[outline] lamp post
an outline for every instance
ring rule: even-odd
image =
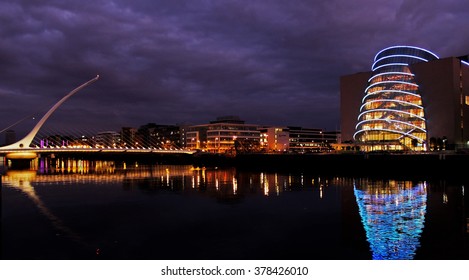
[[[324,136],[322,131],[320,131],[321,139],[320,152],[322,152],[324,148]]]

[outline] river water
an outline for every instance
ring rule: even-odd
[[[314,172],[266,172],[239,170],[233,167],[194,167],[190,165],[142,165],[136,162],[126,164],[109,161],[58,160],[54,162],[41,160],[36,170],[10,170],[3,172],[1,192],[1,258],[10,260],[57,259],[73,260],[116,259],[130,260],[245,259],[326,260],[412,259],[450,260],[469,259],[468,203],[466,182],[443,179],[428,181],[423,178],[382,178],[322,177]]]

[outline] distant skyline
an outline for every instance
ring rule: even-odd
[[[201,124],[225,115],[235,115],[249,123],[264,125],[301,126],[335,130],[340,129],[339,98],[340,76],[370,70],[373,58],[380,49],[395,45],[411,45],[428,49],[441,57],[469,55],[469,8],[465,0],[396,1],[346,0],[318,1],[284,0],[256,1],[233,0],[201,1],[154,0],[8,1],[0,2],[0,130],[33,113],[46,109],[75,87],[99,74],[101,79],[67,101],[49,121],[48,125],[58,129],[62,126],[91,127],[102,130],[111,130],[126,126],[136,127],[147,123],[170,124],[184,123]]]

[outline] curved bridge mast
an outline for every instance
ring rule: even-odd
[[[18,141],[12,144],[6,146],[0,147],[0,150],[20,150],[24,148],[29,148],[36,135],[41,128],[49,117],[68,99],[82,89],[86,87],[99,79],[99,74],[96,77],[84,83],[76,88],[70,92],[60,100],[46,113],[29,133],[25,137]],[[12,158],[15,157],[14,153],[11,153],[6,156]],[[34,156],[35,158],[35,153]]]

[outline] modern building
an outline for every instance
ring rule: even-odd
[[[309,152],[324,152],[332,150],[331,144],[338,143],[340,138],[340,132],[329,132],[322,129],[314,128],[309,128],[297,127],[289,126],[289,151],[294,152],[302,153]]]
[[[121,145],[121,134],[115,131],[104,131],[96,134],[95,139],[95,147],[102,148],[115,148]]]
[[[179,128],[180,146],[182,147],[186,147],[187,145],[186,141],[187,137],[186,136],[186,132],[188,128],[190,125],[186,123],[178,123],[180,124],[176,124]]]
[[[137,132],[138,131],[136,128],[130,127],[122,127],[121,131],[122,147],[135,147],[138,145]]]
[[[346,142],[354,142],[360,144],[361,149],[366,151],[385,150],[411,150],[415,151],[436,150],[467,146],[469,139],[469,66],[468,56],[440,58],[429,50],[411,46],[394,46],[379,51],[375,57],[370,72],[358,73],[341,77],[341,126],[342,140]]]
[[[261,149],[266,152],[285,152],[289,150],[289,138],[290,140],[289,128],[285,127],[263,127],[259,128],[260,134],[260,141]]]
[[[260,126],[253,124],[247,124],[237,116],[226,116],[222,117],[218,117],[215,121],[212,121],[208,124],[196,125],[187,127],[186,134],[186,148],[193,150],[201,150],[213,153],[230,153],[238,151],[256,151],[260,149],[260,133],[258,127]]]
[[[182,148],[180,133],[180,127],[176,125],[164,125],[152,123],[147,124],[142,126],[138,130],[136,136],[138,144],[139,143],[138,147],[153,148]]]

